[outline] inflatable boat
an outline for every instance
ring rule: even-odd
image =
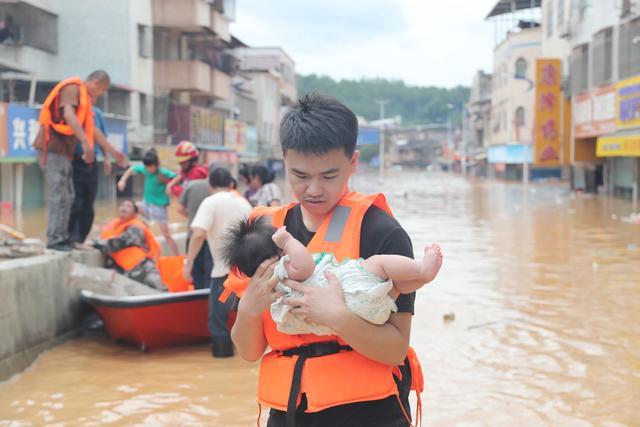
[[[170,292],[161,292],[142,295],[112,295],[107,290],[103,291],[81,289],[81,298],[95,309],[102,320],[108,334],[112,339],[131,343],[138,346],[144,351],[154,350],[165,347],[206,342],[211,339],[207,326],[209,289],[194,290],[192,284],[185,281],[182,277],[182,265],[183,255],[174,257],[160,257],[159,268],[164,282],[169,288]]]

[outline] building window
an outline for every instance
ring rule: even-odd
[[[148,126],[152,124],[151,121],[152,114],[151,109],[151,97],[142,93],[139,94],[140,114],[140,123],[144,126]]]
[[[120,116],[129,117],[130,115],[130,92],[120,89],[112,87],[100,97],[96,103],[96,105],[106,113],[108,113]]]
[[[612,67],[613,57],[612,53],[613,45],[613,28],[607,28],[595,34],[593,40],[593,85],[597,86],[610,82],[612,78]]]
[[[640,74],[640,18],[637,18],[620,26],[619,39],[619,76],[621,79]]]
[[[523,79],[526,78],[527,72],[527,61],[523,58],[519,58],[516,60],[515,67],[515,77]]]
[[[621,17],[625,17],[631,14],[632,4],[632,0],[622,0],[621,15]]]
[[[138,27],[138,53],[140,57],[145,58],[150,58],[153,46],[152,39],[152,29],[151,27],[139,24]]]
[[[565,0],[557,0],[556,10],[557,20],[557,27],[560,34],[562,34],[564,25],[565,23],[565,3],[564,5]]]
[[[521,106],[520,106],[515,110],[514,119],[514,124],[516,128],[524,127],[525,125],[525,109]]]
[[[574,48],[571,55],[570,64],[571,86],[572,94],[576,95],[588,89],[589,85],[589,77],[588,73],[589,69],[588,65],[589,63],[589,44],[584,44]]]
[[[577,9],[580,22],[581,21],[583,21],[586,15],[586,13],[590,5],[590,0],[578,0]]]
[[[549,0],[547,3],[546,18],[546,37],[548,38],[552,36],[553,34],[553,0]]]

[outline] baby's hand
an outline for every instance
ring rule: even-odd
[[[280,249],[284,249],[284,247],[289,240],[293,238],[291,234],[287,231],[285,226],[278,228],[278,230],[273,234],[272,238],[275,243]]]

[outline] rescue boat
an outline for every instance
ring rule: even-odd
[[[169,288],[169,292],[164,292],[144,295],[116,296],[85,289],[81,290],[81,298],[93,307],[102,320],[109,336],[114,340],[126,342],[139,346],[143,352],[171,346],[201,343],[209,341],[210,337],[207,325],[209,289],[194,290],[192,284],[185,281],[182,276],[182,268],[184,256],[172,256],[170,257],[161,257],[158,264],[163,281]]]

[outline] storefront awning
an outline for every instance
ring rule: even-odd
[[[601,137],[599,137],[597,141],[596,154],[599,157],[640,157],[640,130],[633,132],[620,132]]]

